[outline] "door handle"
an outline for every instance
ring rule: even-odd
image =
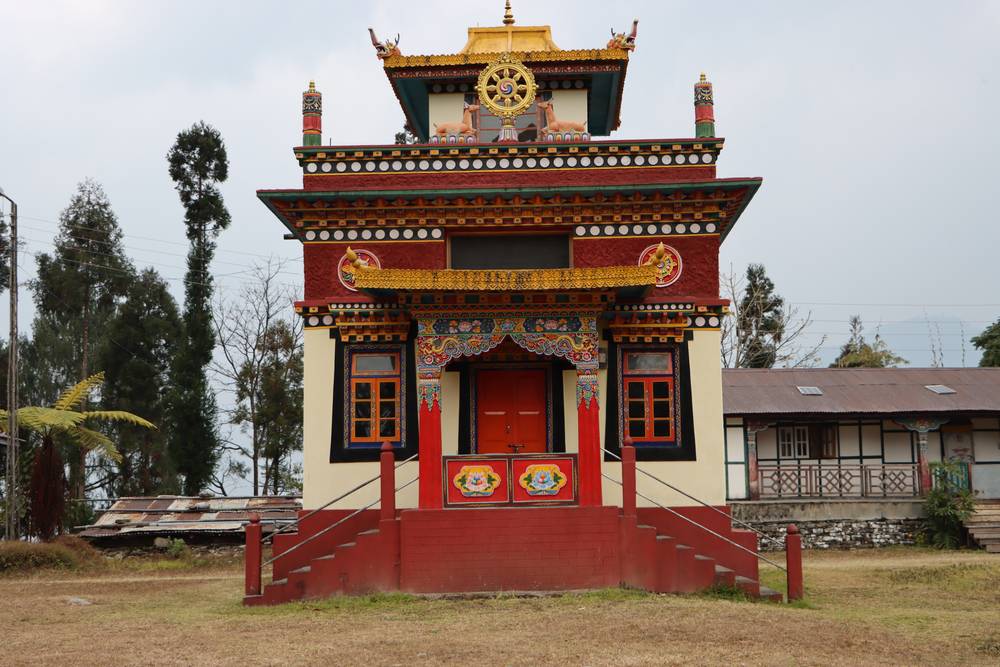
[[[509,435],[511,431],[511,427],[508,423],[507,428],[507,432]]]
[[[520,448],[523,448],[527,445],[519,444],[508,444],[508,447],[513,449],[514,450],[514,454],[518,454]]]

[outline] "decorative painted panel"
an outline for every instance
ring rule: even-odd
[[[444,508],[474,507],[579,505],[578,459],[576,454],[523,454],[517,455],[461,456],[442,456]]]
[[[474,505],[478,507],[510,504],[510,479],[509,464],[505,457],[443,457],[444,475],[444,506]]]

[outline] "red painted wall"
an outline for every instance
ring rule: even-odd
[[[562,508],[467,509],[459,510],[404,510],[401,514],[401,590],[416,593],[433,593],[454,591],[541,590],[617,587],[620,581],[618,519],[618,507],[569,507]]]
[[[353,191],[431,189],[455,190],[468,188],[557,187],[564,190],[582,186],[609,186],[620,185],[632,188],[636,185],[710,181],[716,178],[716,165],[694,167],[663,167],[592,169],[556,169],[532,171],[518,170],[483,172],[472,171],[459,173],[422,172],[418,173],[407,172],[350,174],[305,174],[302,187],[307,191]],[[498,158],[503,156],[483,156]]]
[[[427,242],[373,242],[361,240],[347,243],[304,243],[304,275],[305,281],[304,300],[320,300],[332,297],[367,298],[360,294],[347,289],[338,279],[339,263],[347,248],[368,250],[378,258],[383,269],[444,269],[446,264],[446,245],[443,241]]]
[[[671,237],[657,237],[575,239],[573,246],[574,266],[578,268],[636,265],[643,250],[660,242],[675,249],[681,255],[682,271],[680,278],[670,286],[655,289],[650,298],[678,296],[709,298],[719,298],[718,280],[719,276],[718,263],[719,245],[717,236]]]

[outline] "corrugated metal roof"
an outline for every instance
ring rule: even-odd
[[[845,369],[834,368],[812,369],[724,369],[722,374],[724,415],[847,414],[988,413],[1000,413],[1000,368],[977,368]],[[926,389],[926,385],[944,385],[956,391],[951,394],[939,394]],[[801,395],[797,386],[814,386],[822,390],[823,395]]]
[[[278,496],[227,498],[212,498],[162,496],[155,498],[120,498],[100,516],[94,525],[85,527],[79,534],[84,537],[104,538],[131,533],[212,533],[241,532],[251,513],[256,512],[266,524],[265,530],[270,529],[273,520],[287,521],[295,519],[301,509],[301,496]]]

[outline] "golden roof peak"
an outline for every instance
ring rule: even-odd
[[[515,20],[512,13],[510,2],[510,0],[506,0],[506,5],[504,17],[503,24],[509,26],[514,24]]]
[[[706,82],[706,76],[705,72],[702,72],[700,76],[700,81],[702,82]]]

